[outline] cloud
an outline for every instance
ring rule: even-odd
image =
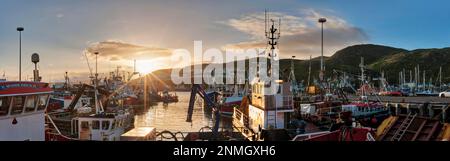
[[[99,57],[111,61],[131,60],[138,59],[151,59],[170,56],[172,53],[171,49],[155,47],[148,47],[119,41],[115,40],[110,40],[106,41],[93,43],[87,48],[85,50],[89,56],[93,56],[95,52],[99,52]]]
[[[245,15],[237,19],[231,19],[222,23],[226,24],[240,31],[251,35],[253,39],[257,39],[264,38],[265,25],[264,20],[265,18],[264,13],[256,13],[252,14]],[[284,35],[292,35],[296,34],[303,33],[306,28],[307,28],[307,24],[303,23],[304,21],[302,17],[298,17],[284,14],[283,13],[273,12],[275,13],[270,13],[270,17],[274,18],[274,21],[278,22],[278,18],[282,18],[282,30]]]
[[[55,15],[57,16],[55,17],[59,18],[63,18],[65,15],[61,13],[59,13]]]
[[[367,34],[361,29],[350,24],[343,19],[330,14],[328,15],[322,14],[312,9],[305,9],[307,10],[302,10],[294,15],[276,12],[269,14],[270,18],[277,22],[280,17],[281,19],[281,37],[279,41],[279,46],[281,57],[290,57],[291,55],[295,55],[300,58],[307,58],[311,55],[315,56],[319,56],[321,51],[321,24],[316,21],[320,18],[323,17],[327,18],[327,22],[324,25],[324,55],[329,56],[333,54],[338,50],[350,45],[362,43],[366,42],[369,38]],[[244,15],[239,18],[230,19],[221,23],[229,26],[241,32],[249,35],[250,39],[247,41],[225,45],[223,48],[245,49],[254,48],[264,48],[267,46],[264,32],[265,30],[264,13],[254,13],[250,14]]]

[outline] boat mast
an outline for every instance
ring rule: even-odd
[[[98,94],[99,96],[98,87],[98,54],[100,53],[96,52],[95,51],[96,59],[95,79],[94,83],[95,82],[94,86],[95,90],[95,103],[96,113],[98,114],[103,112],[103,105],[102,107],[101,101],[98,100]]]
[[[65,80],[65,84],[64,87],[65,85],[65,90],[69,90],[70,82],[68,75],[68,72],[66,71],[64,76]]]
[[[417,80],[417,89],[420,90],[419,85],[420,87],[421,82],[420,84],[421,80],[421,77],[420,66],[418,63],[417,68],[417,77],[418,75]]]
[[[416,92],[417,88],[417,66],[415,66],[414,71],[414,94]]]
[[[426,72],[424,69],[423,74],[423,83],[422,87],[423,85],[423,90],[425,90],[426,80],[425,75],[426,77]]]
[[[439,73],[439,93],[441,91],[442,83],[442,66],[440,66]]]
[[[310,55],[309,63],[308,76],[308,83],[307,87],[311,86],[310,85],[311,73],[311,57],[313,56]]]
[[[270,51],[269,56],[271,61],[269,67],[268,65],[270,74],[271,75],[273,74],[272,67],[272,62],[274,62],[274,57],[276,56],[275,49],[278,44],[278,40],[280,39],[281,31],[281,18],[279,18],[278,25],[279,26],[276,26],[275,21],[272,19],[267,15],[267,11],[265,11],[265,16],[266,32],[265,30],[266,37],[268,40],[268,44],[270,47]],[[275,108],[275,127],[277,127],[277,114],[278,110],[276,106]],[[267,31],[267,30],[269,19],[271,23],[271,27],[269,29],[269,31]]]
[[[382,71],[381,75],[382,79],[381,77],[381,83],[382,87],[381,87],[383,91],[387,91],[387,86],[385,77],[385,73],[386,72]]]
[[[403,68],[403,72],[402,73],[403,77],[402,82],[402,87],[406,82],[406,73],[405,68]]]
[[[297,82],[295,77],[294,64],[294,60],[296,56],[292,56],[291,63],[290,72],[289,76],[288,81],[290,81],[292,86],[291,89],[292,87],[292,91],[294,95],[297,95],[297,88],[298,90]]]
[[[365,82],[364,67],[364,57],[361,57],[360,69],[361,71],[361,83],[362,81],[361,85],[362,89],[361,87],[361,97],[362,99],[365,98],[366,94],[365,87],[364,88]]]
[[[412,81],[412,72],[413,71],[409,70],[409,83],[413,82]]]

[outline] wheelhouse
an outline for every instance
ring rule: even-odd
[[[0,140],[23,141],[23,140],[38,141],[45,141],[45,124],[44,113],[47,107],[52,90],[47,83],[35,82],[0,82]]]
[[[20,115],[43,111],[46,109],[49,99],[49,95],[51,94],[52,90],[49,88],[47,83],[29,82],[0,82],[0,118],[10,117],[14,117]]]

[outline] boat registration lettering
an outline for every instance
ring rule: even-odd
[[[10,88],[17,88],[22,87],[33,88],[37,88],[39,87],[35,84],[34,84],[18,83],[17,84],[13,84],[3,85],[0,86],[0,90],[4,90]]]

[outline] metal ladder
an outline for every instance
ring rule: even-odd
[[[416,113],[413,115],[412,116],[410,112],[405,118],[405,119],[401,124],[399,128],[394,135],[391,140],[392,141],[400,141],[403,136],[405,133],[407,129],[408,129],[412,122],[414,120],[417,115],[417,113]]]

